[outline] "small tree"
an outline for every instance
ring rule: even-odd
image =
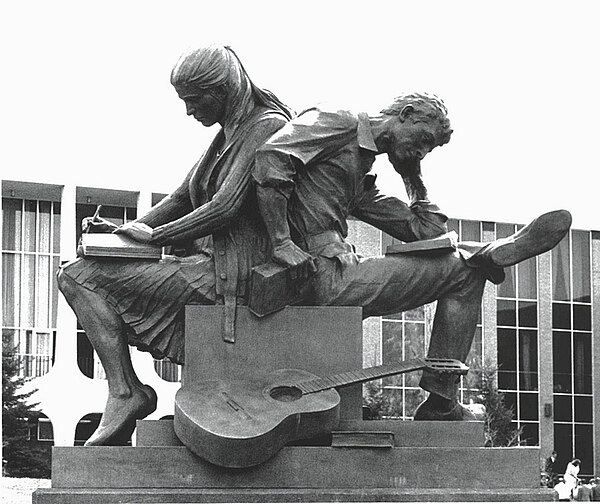
[[[390,399],[383,392],[382,388],[377,381],[371,381],[364,384],[363,407],[363,418],[370,420],[380,420],[385,417],[390,416],[393,412],[393,407]]]
[[[7,342],[3,340],[2,355],[2,395],[3,399],[2,418],[3,446],[3,457],[4,469],[9,476],[18,477],[50,478],[50,470],[47,449],[29,442],[29,431],[31,422],[36,422],[40,415],[36,409],[37,404],[31,404],[26,401],[35,391],[19,394],[19,390],[26,381],[18,375],[19,368],[14,349]]]
[[[482,368],[481,393],[486,411],[484,419],[485,447],[507,447],[519,445],[519,438],[522,432],[522,428],[516,428],[512,423],[514,412],[511,407],[507,407],[504,401],[504,394],[499,391],[496,384],[496,377],[497,369],[487,362]]]

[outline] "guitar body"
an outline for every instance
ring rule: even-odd
[[[194,385],[193,391],[183,387],[176,394],[174,425],[176,434],[185,445],[196,454],[214,464],[225,467],[238,468],[254,466],[268,460],[289,442],[329,432],[336,427],[339,421],[340,396],[334,388],[306,395],[294,385],[319,378],[315,375],[301,370],[281,369],[260,377],[235,381],[211,380]]]

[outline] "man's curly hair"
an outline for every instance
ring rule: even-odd
[[[443,101],[435,95],[424,93],[411,93],[398,96],[394,100],[392,104],[379,112],[386,115],[399,115],[405,106],[409,105],[413,106],[416,112],[427,119],[436,121],[439,125],[438,134],[442,145],[449,142],[452,131],[448,117],[448,111]]]

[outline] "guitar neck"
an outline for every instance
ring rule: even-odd
[[[369,381],[389,376],[423,369],[429,367],[428,363],[424,359],[416,358],[411,360],[405,361],[395,364],[387,364],[350,372],[346,372],[323,378],[318,378],[296,384],[294,385],[306,394],[318,392],[325,390]]]

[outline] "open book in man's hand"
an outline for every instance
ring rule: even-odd
[[[414,241],[415,242],[399,243],[387,247],[386,254],[414,253],[419,252],[451,250],[456,250],[458,238],[455,231],[451,231],[436,238]]]

